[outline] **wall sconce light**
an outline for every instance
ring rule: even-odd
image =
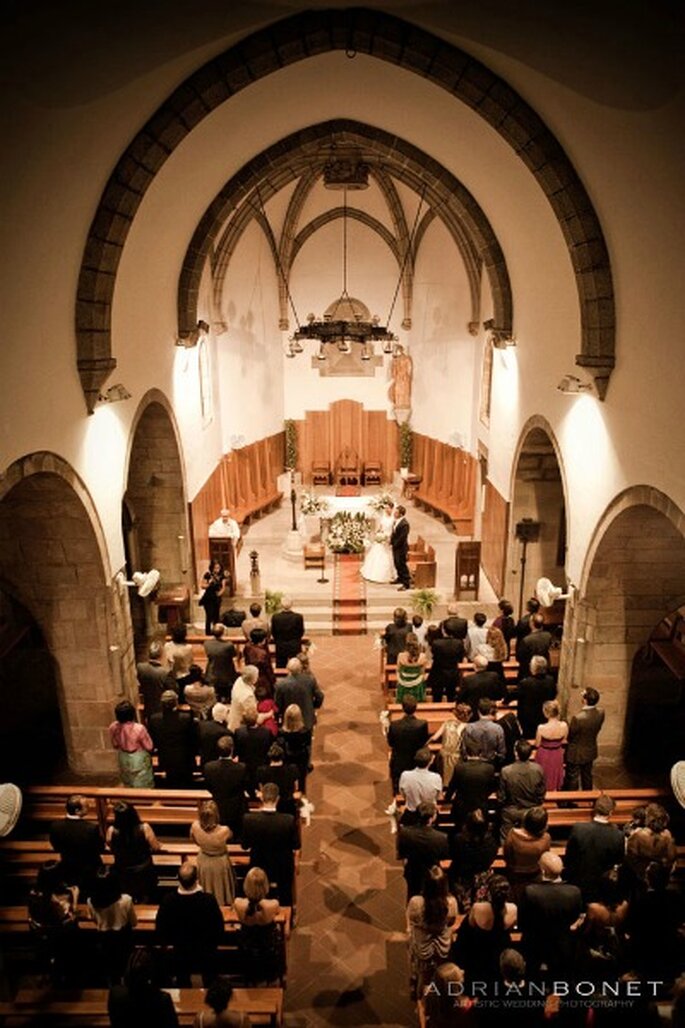
[[[210,326],[206,321],[199,319],[195,329],[187,333],[176,338],[175,345],[180,347],[191,348],[196,347],[201,336],[206,336],[209,332]]]
[[[131,394],[123,384],[119,383],[110,387],[103,393],[98,394],[97,402],[103,404],[120,402],[131,398]]]
[[[583,393],[594,393],[594,386],[590,383],[582,382],[581,379],[573,375],[564,375],[557,386],[557,389],[562,393],[568,395],[573,395]]]

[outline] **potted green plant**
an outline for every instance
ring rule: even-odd
[[[289,471],[295,471],[297,466],[298,452],[297,428],[294,419],[286,419],[284,423],[285,437],[285,468]]]
[[[266,590],[265,592],[264,607],[266,615],[269,617],[281,610],[283,594],[283,591],[274,591]]]
[[[440,602],[440,596],[437,591],[431,588],[413,589],[411,596],[412,608],[415,613],[425,618],[430,618],[435,608]]]
[[[399,427],[399,435],[400,463],[401,473],[408,473],[411,466],[412,456],[412,429],[408,422],[402,422]]]

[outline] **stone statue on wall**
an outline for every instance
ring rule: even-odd
[[[390,367],[391,379],[388,395],[394,409],[407,410],[411,409],[411,390],[413,371],[413,360],[405,351],[403,346],[396,345]]]

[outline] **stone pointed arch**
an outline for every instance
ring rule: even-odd
[[[575,275],[581,315],[581,350],[575,361],[593,373],[600,397],[604,397],[615,358],[615,307],[611,267],[601,224],[586,189],[561,144],[538,115],[514,89],[474,57],[430,32],[385,12],[364,7],[301,12],[258,30],[192,73],[154,113],[119,159],[103,192],[88,233],[79,277],[76,305],[77,366],[88,410],[92,412],[100,389],[116,365],[111,346],[111,309],[117,270],[128,232],[144,195],[170,154],[208,114],[236,93],[285,66],[324,53],[341,50],[366,54],[428,79],[471,108],[501,136],[530,171],[552,207],[569,252]]]

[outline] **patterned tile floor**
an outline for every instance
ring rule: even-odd
[[[313,761],[316,768],[309,781],[309,798],[316,807],[310,827],[304,829],[302,860],[298,881],[299,899],[298,924],[291,940],[285,1024],[290,1028],[318,1028],[325,1025],[384,1026],[388,1028],[406,1028],[417,1023],[409,995],[404,927],[405,889],[400,866],[394,861],[394,841],[384,809],[390,800],[386,750],[378,718],[382,705],[378,679],[378,657],[370,636],[317,638],[312,664],[326,695],[316,732]]]

